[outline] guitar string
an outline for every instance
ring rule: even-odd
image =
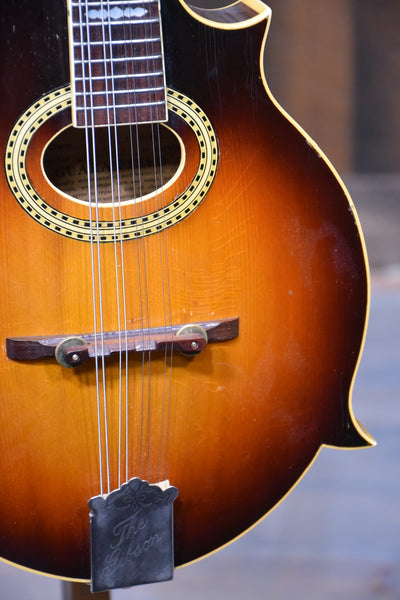
[[[143,474],[144,426],[145,404],[145,396],[147,396],[148,413],[150,412],[151,400],[151,359],[150,332],[150,312],[148,290],[148,274],[146,240],[144,236],[140,235],[136,245],[138,263],[139,301],[142,336],[142,374],[141,397],[140,432],[139,473]],[[143,185],[141,151],[140,152],[141,143],[139,129],[139,121],[136,90],[132,90],[134,99],[133,104],[134,110],[132,115],[132,106],[131,102],[128,109],[131,119],[135,126],[130,125],[130,137],[131,159],[133,194],[135,210],[135,219],[138,217],[137,205],[139,201],[142,220],[142,232],[145,227],[143,205],[141,198],[143,197]],[[128,481],[129,463],[129,409],[127,404],[126,411],[126,476]],[[132,24],[130,24],[130,37],[126,36],[125,14],[123,18],[124,26],[124,40],[133,39]],[[146,355],[145,347],[147,342],[148,349],[147,355],[148,385],[145,391]],[[135,164],[135,153],[136,155],[136,166],[138,177],[138,193],[136,189]],[[126,60],[125,67],[127,76],[129,75]],[[131,68],[135,75],[134,61]],[[132,134],[135,129],[135,136]]]
[[[169,255],[168,246],[168,232],[165,227],[163,231],[164,247],[164,251],[166,259],[166,283],[168,303],[168,316],[165,320],[169,320],[169,329],[171,341],[169,345],[167,342],[165,349],[165,385],[168,385],[167,396],[167,405],[165,408],[164,400],[162,407],[160,451],[159,458],[159,481],[168,480],[168,452],[170,429],[171,406],[172,400],[172,371],[174,352],[172,318],[172,312],[171,289],[169,265],[168,259]],[[166,411],[166,451],[164,473],[162,470],[163,434],[165,413]],[[159,135],[158,139],[159,143],[159,154],[161,178],[161,184],[163,190],[164,183],[161,152],[161,139]],[[169,376],[168,383],[166,374],[168,369],[167,360],[168,362],[168,346],[170,349],[169,372]],[[164,192],[163,197],[162,206],[165,206]]]
[[[98,308],[100,330],[101,364],[101,382],[103,403],[105,447],[106,461],[107,492],[111,493],[110,470],[109,435],[108,414],[108,397],[106,383],[105,346],[104,329],[103,290],[102,257],[100,235],[99,191],[97,151],[96,142],[95,115],[93,87],[91,82],[90,90],[91,94],[92,120],[93,170],[94,177],[95,199],[95,216],[96,238],[96,252],[97,270],[98,290],[99,310]],[[88,48],[89,53],[88,60],[90,65],[92,57],[91,35],[90,33],[88,3],[86,12],[89,31]],[[92,77],[90,72],[90,79],[92,83]]]
[[[151,472],[151,421],[152,417],[151,382],[152,365],[151,360],[151,352],[149,349],[148,356],[148,374],[147,397],[147,471],[149,477]],[[157,201],[159,209],[158,191],[159,185],[157,171],[157,161],[155,148],[153,108],[150,104],[150,119],[152,135],[154,181]],[[149,306],[146,262],[146,257],[144,253],[143,257],[144,265],[144,280],[146,312],[148,320],[147,324],[148,338],[148,344],[150,341],[150,329]],[[141,446],[140,455],[142,459],[144,444],[144,400],[142,395],[141,434]],[[145,33],[144,37],[145,41],[146,57],[150,56],[148,44],[148,38],[153,39],[153,25],[150,26],[150,35],[148,35],[148,28],[145,23],[144,29]],[[140,159],[140,146],[139,125],[136,126],[137,138],[137,150],[139,166],[139,172],[141,176]],[[138,122],[136,89],[134,91],[135,122]],[[165,322],[165,303],[164,280],[164,274],[162,274],[163,305],[164,309],[164,324]],[[139,199],[141,207],[141,214],[144,215],[142,196],[143,189],[139,189]],[[165,395],[165,367],[164,369],[163,398]],[[143,236],[142,244],[145,253],[145,249],[146,241]],[[147,86],[150,87],[150,81],[148,76],[147,81]],[[161,255],[161,240],[159,233],[160,245],[160,257]],[[160,179],[162,188],[163,184],[161,175]],[[140,470],[142,470],[142,461],[140,465]],[[162,160],[160,166],[162,171]],[[131,34],[130,39],[134,39]],[[132,25],[130,28],[132,34]],[[160,140],[159,134],[157,139]],[[160,123],[157,123],[158,128]]]
[[[154,109],[157,115],[154,120],[153,105],[150,104],[151,139],[153,156],[154,187],[157,206],[157,213],[165,205],[161,131],[158,106]],[[172,325],[171,302],[167,244],[167,231],[164,229],[157,234],[159,242],[159,253],[162,297],[162,314],[165,335],[168,336],[168,329],[172,335]],[[158,462],[156,479],[161,482],[162,476],[162,461],[164,420],[167,420],[167,439],[169,434],[172,380],[171,375],[173,369],[169,368],[170,374],[169,386],[167,382],[167,364],[168,350],[170,345],[171,367],[173,356],[173,342],[165,344],[162,388],[161,399],[161,409]],[[162,42],[161,15],[160,3],[157,1],[157,20],[156,33],[152,21],[149,26],[145,26],[146,56],[151,58],[152,67],[149,72],[157,72],[155,58],[157,51],[154,47],[155,39],[159,36],[162,61],[164,61]],[[149,404],[148,423],[148,471],[150,472],[151,449],[150,445],[151,437],[151,409]],[[168,386],[168,407],[165,411],[165,399]],[[166,287],[168,292],[168,311],[165,291]],[[163,249],[165,254],[165,268],[163,264]],[[152,86],[148,77],[148,87]],[[167,467],[163,478],[166,479]],[[154,465],[154,474],[157,469]],[[169,326],[166,324],[169,319]]]
[[[108,148],[110,171],[110,192],[112,203],[113,229],[115,283],[118,347],[119,358],[118,363],[118,450],[117,472],[118,486],[121,485],[122,451],[122,366],[123,359],[121,321],[121,294],[124,324],[125,379],[125,411],[128,403],[128,361],[127,317],[125,283],[125,271],[124,254],[121,235],[122,219],[120,189],[120,175],[118,158],[119,154],[119,149],[115,101],[113,69],[111,23],[109,19],[109,42],[110,54],[109,61],[111,72],[111,91],[108,82],[108,66],[106,34],[103,18],[101,22],[103,60],[106,103]],[[102,345],[102,364],[104,399],[104,411],[105,419],[107,464],[110,464],[108,417],[108,410],[106,390],[104,345]],[[116,182],[118,211],[119,215],[120,253],[118,251],[116,218],[116,205],[114,184]],[[108,10],[104,12],[104,4],[101,0],[101,15],[109,14]],[[121,284],[118,266],[118,253],[121,261]],[[111,127],[110,116],[111,110],[113,114],[114,125]],[[114,101],[110,104],[109,94],[110,92]],[[108,489],[110,492],[110,474],[108,480]],[[101,327],[103,341],[104,327]],[[98,248],[100,248],[100,241],[98,235]],[[114,152],[115,154],[115,167],[114,164]],[[101,307],[101,317],[103,312]],[[99,262],[99,271],[101,267]]]
[[[164,205],[162,161],[161,150],[159,112],[158,104],[153,107],[151,91],[149,94],[151,138],[153,161],[153,175],[156,203],[156,211],[159,212],[160,208],[160,194],[162,198],[161,204]],[[157,51],[155,47],[155,38],[160,37],[160,46],[162,54],[161,37],[160,6],[157,1],[157,30],[155,33],[152,19],[149,24],[145,24],[145,33],[144,37],[145,41],[146,57],[153,57],[150,60],[151,67],[150,72],[156,72],[156,62],[154,57],[157,55]],[[162,450],[162,441],[163,439],[162,430],[164,415],[164,410],[166,386],[166,379],[168,344],[166,344],[164,351],[164,362],[162,382],[161,403],[161,417],[159,442],[160,446],[159,455],[158,476],[154,477],[160,481],[161,475],[161,462],[160,458]],[[163,266],[162,245],[162,238],[164,234],[161,231],[157,234],[159,247],[158,251],[160,264],[160,278],[162,293],[162,314],[165,335],[167,335],[166,306],[165,289],[165,270]],[[148,443],[147,452],[148,472],[151,473],[151,426],[152,422],[151,405],[149,401],[148,410]],[[149,76],[147,77],[148,87],[151,88],[151,81]]]
[[[120,188],[120,179],[118,176],[118,187],[119,219],[120,227],[119,231],[122,281],[123,310],[124,322],[125,360],[125,450],[126,454],[125,461],[126,480],[127,480],[128,448],[128,418],[129,396],[129,364],[128,341],[128,322],[127,313],[126,290],[125,264],[124,245],[122,223],[122,212]],[[120,457],[120,470],[122,470],[122,420],[120,424],[121,430]],[[116,136],[118,131],[116,120],[114,129]],[[119,166],[118,154],[116,154],[117,165]],[[120,408],[122,416],[122,404]],[[120,474],[120,478],[122,481],[122,474]],[[113,78],[113,88],[114,86],[114,76]],[[111,40],[111,31],[109,36]]]
[[[124,478],[125,482],[129,482],[129,465],[130,461],[129,448],[130,427],[129,422],[129,366],[128,337],[127,305],[126,298],[125,271],[125,262],[124,260],[122,268],[124,273],[123,286],[124,308],[125,344],[125,405],[124,409],[125,421],[124,433],[125,439],[125,463],[124,467],[125,473]],[[124,245],[122,229],[122,215],[121,198],[119,197],[120,236],[121,252],[123,252]],[[131,165],[132,171],[134,174],[134,166],[132,166],[132,150],[131,129],[129,127],[131,155]],[[123,32],[123,40],[126,40],[125,18],[123,20],[122,28]],[[142,309],[140,283],[139,280],[139,300],[140,312]],[[135,188],[135,180],[133,177],[133,200],[135,200],[136,193]],[[126,78],[128,77],[127,60],[124,64]],[[135,211],[135,219],[137,218],[136,211],[136,206],[134,201]],[[109,36],[111,41],[111,31]],[[121,424],[121,434],[122,432],[122,422]],[[114,77],[113,79],[113,88],[114,86]],[[121,454],[122,452],[122,443],[121,445]],[[137,252],[137,243],[136,250]],[[122,471],[122,462],[121,469]],[[126,57],[126,49],[125,54]]]
[[[101,14],[102,16],[100,25],[101,29],[100,37],[102,44],[102,49],[101,49],[103,60],[104,78],[106,91],[105,96],[104,109],[107,116],[107,123],[108,155],[110,170],[110,192],[112,203],[113,225],[113,234],[115,231],[114,207],[113,184],[113,166],[112,151],[110,142],[111,138],[110,129],[110,114],[108,93],[107,66],[106,51],[105,36],[104,17],[103,0],[100,0]],[[104,354],[103,335],[101,336],[102,356],[102,368],[104,395],[106,388],[106,378],[105,369],[106,367]],[[100,198],[97,196],[96,207],[97,224],[99,220],[99,204]],[[92,58],[92,48],[93,50],[94,58],[98,60],[95,46],[89,45],[91,54],[90,58]],[[103,306],[101,310],[100,322],[102,323],[101,332],[103,332],[104,324],[104,317]],[[108,409],[107,401],[104,404],[104,414],[107,415]],[[97,239],[97,250],[101,253],[101,249],[99,238]],[[107,448],[107,462],[110,462],[109,448]],[[119,306],[117,301],[117,318],[119,323]],[[107,187],[105,184],[103,193],[107,193]],[[111,492],[111,482],[108,486],[108,492]],[[96,161],[95,168],[97,175],[97,163]],[[101,264],[99,261],[99,270],[101,270]],[[94,95],[91,100],[94,102]],[[95,39],[95,43],[99,40]],[[118,294],[118,286],[117,288],[117,296]],[[107,418],[104,422],[107,423]],[[102,122],[101,127],[104,126]],[[114,247],[115,250],[115,242]],[[110,477],[111,480],[111,472]]]
[[[136,100],[136,92],[134,88],[130,93],[133,97],[133,103],[129,102],[128,110],[130,118],[129,133],[131,160],[132,182],[137,238],[135,242],[137,261],[138,294],[141,331],[142,335],[141,372],[140,401],[139,444],[139,463],[135,475],[143,477],[143,466],[144,420],[145,386],[146,360],[145,341],[149,344],[149,308],[147,290],[147,270],[146,241],[142,233],[145,226],[143,218],[143,207],[140,203],[141,231],[139,227],[139,217],[138,204],[143,195],[143,185],[139,130]],[[126,419],[126,478],[129,479],[129,442],[131,429],[135,430],[133,417],[133,423],[129,425],[129,410],[127,406]],[[124,19],[124,40],[133,39],[132,23],[128,21],[129,36],[127,36],[126,19]],[[128,61],[125,61],[125,72],[127,77],[136,75],[134,61],[131,61],[131,74],[128,69]],[[145,340],[145,320],[147,327],[147,340]],[[135,169],[137,173],[137,184],[136,182]]]
[[[164,228],[163,232],[164,244],[164,249],[166,260],[166,283],[168,303],[168,315],[167,319],[169,320],[171,341],[169,345],[170,351],[169,372],[166,413],[166,440],[165,463],[163,477],[162,474],[161,460],[162,454],[162,444],[160,448],[160,472],[159,479],[168,480],[168,456],[170,429],[170,425],[172,398],[172,372],[174,353],[174,346],[172,338],[173,334],[172,307],[171,287],[169,261],[169,249],[168,242],[169,232],[168,228]],[[159,135],[159,150],[162,193],[162,206],[165,207],[164,186],[163,163],[161,153],[161,139]],[[160,42],[162,51],[163,69],[164,77],[166,78],[165,69],[163,40],[162,23],[160,18]],[[167,372],[168,346],[167,344],[165,358],[165,369]],[[166,79],[164,90],[166,106],[166,110],[168,111],[166,92]],[[161,8],[159,0],[158,4],[158,8],[161,16]],[[163,420],[165,408],[163,402]],[[162,420],[162,426],[161,431],[163,431],[164,423]]]
[[[144,454],[145,448],[147,455],[147,480],[151,479],[149,470],[150,462],[150,443],[151,421],[152,397],[152,379],[153,369],[151,351],[151,320],[149,290],[149,272],[147,267],[148,257],[152,247],[147,242],[146,236],[141,235],[141,240],[143,255],[144,304],[146,309],[146,340],[148,347],[148,351],[144,353],[145,365],[147,357],[147,384],[145,379],[143,383],[144,396],[142,398],[141,429],[140,464],[140,470],[144,478],[145,474]],[[139,133],[140,129],[139,105],[136,87],[134,90],[134,99],[136,128],[137,156],[142,183],[143,183],[142,160],[140,148],[142,146]],[[140,185],[139,194],[139,200],[142,223],[142,234],[143,234],[146,226],[144,220],[145,211],[143,199],[143,187]],[[145,417],[147,417],[147,444],[145,437]],[[144,37],[146,40],[146,32],[147,28],[145,23],[144,28]],[[130,39],[134,40],[134,35],[130,35]],[[147,54],[147,40],[145,44]],[[132,48],[132,55],[134,55],[134,48]],[[147,403],[147,410],[145,410],[145,403]],[[132,24],[130,27],[133,34]]]
[[[106,381],[104,343],[104,324],[103,301],[102,264],[100,245],[99,204],[99,188],[97,170],[97,154],[96,143],[93,92],[91,68],[91,47],[90,43],[91,39],[90,27],[88,13],[88,4],[86,0],[86,26],[88,46],[88,60],[90,96],[91,98],[91,116],[92,120],[90,129],[91,135],[89,135],[89,128],[85,127],[86,133],[87,160],[88,166],[88,189],[90,200],[89,220],[92,232],[91,237],[92,275],[93,300],[94,312],[95,346],[96,362],[96,393],[99,405],[100,399],[98,347],[98,320],[100,320],[101,361],[103,405],[104,417],[105,446],[107,467],[107,487],[110,492],[110,468],[108,422],[108,411]],[[115,212],[115,197],[113,187],[113,156],[110,127],[108,127],[108,133],[110,149],[110,164],[113,213],[114,241],[116,237]],[[147,329],[150,329],[148,303],[145,247],[143,250],[145,271],[144,276],[145,281],[144,285],[146,296]],[[148,392],[148,461],[150,460],[150,438],[151,426],[150,421],[151,413],[150,386]],[[158,178],[157,174],[154,135],[154,129],[152,125],[153,163],[154,161],[155,184],[157,189]],[[93,236],[93,188],[95,201],[95,226],[97,241],[96,252],[94,252]],[[102,463],[101,422],[100,411],[98,408],[99,446],[100,464]],[[98,291],[99,311],[97,312],[96,289],[96,278],[95,253],[97,261],[97,283]],[[140,161],[140,145],[137,126],[137,141],[138,161]],[[119,284],[118,271],[116,271],[116,279],[117,295],[118,295]],[[150,351],[149,354],[149,387],[151,382],[150,359]],[[91,183],[91,161],[93,165],[93,187]],[[103,484],[102,477],[103,471],[102,464],[100,468],[101,476],[101,487],[103,491]],[[142,198],[142,186],[140,182],[139,189],[139,198]],[[161,153],[159,153],[160,161],[160,169],[162,173],[162,166]],[[158,140],[159,148],[161,148],[160,136],[158,133]],[[143,439],[143,414],[142,417],[142,433],[141,438]],[[165,296],[163,299],[164,313],[165,316]],[[139,179],[141,179],[141,169],[139,165]],[[82,50],[83,69],[84,67],[84,54]],[[83,35],[81,35],[81,46],[83,42]],[[119,302],[117,299],[118,312],[119,314]],[[117,145],[117,137],[116,140],[116,152],[118,152]],[[126,316],[126,305],[125,303],[124,313]],[[150,470],[150,462],[148,462],[148,471]],[[117,257],[117,252],[115,246],[115,257]],[[107,55],[104,47],[104,57]],[[85,111],[85,117],[87,120],[87,111]],[[117,175],[117,183],[119,179],[119,172]],[[162,287],[164,296],[164,281]],[[109,112],[107,109],[108,121],[109,119]],[[84,96],[84,101],[86,104],[86,96]],[[118,322],[120,323],[120,318],[118,314]],[[121,427],[119,435],[121,439]],[[141,441],[141,445],[143,448],[143,441]],[[121,400],[118,405],[121,407]],[[107,96],[107,106],[108,104],[108,94]],[[160,247],[160,257],[161,255],[161,245]],[[101,3],[103,9],[103,0]],[[143,216],[143,207],[141,210]],[[121,340],[119,346],[121,349]],[[119,184],[117,188],[119,191]],[[120,324],[118,330],[120,331]],[[120,199],[118,203],[120,205]]]
[[[152,380],[152,374],[154,371],[151,354],[149,351],[148,358],[149,363],[148,372],[149,376],[148,385],[147,421],[147,442],[146,446],[147,450],[147,477],[150,481],[151,463],[151,433],[152,429],[151,425],[152,402],[152,398],[151,394],[152,388],[151,384]],[[145,44],[144,42],[146,61],[146,68],[148,71],[148,57],[150,56],[149,52],[148,43],[149,35],[151,35],[148,30],[149,28],[147,22],[144,25],[144,36]],[[153,112],[151,102],[151,91],[148,97],[150,103],[149,107],[150,111],[150,127],[152,140],[154,139],[153,124]],[[152,144],[153,150],[153,165],[154,163],[154,143]],[[147,83],[149,84],[150,81],[147,75]],[[140,201],[143,207],[143,200]],[[157,191],[157,183],[155,188]]]
[[[140,196],[142,185],[140,163],[136,157],[137,166],[135,166],[135,154],[134,150],[135,138],[132,125],[129,126],[129,136],[130,154],[132,178],[132,187],[134,203],[134,213],[136,224],[138,221],[138,210],[136,200]],[[136,248],[137,278],[137,289],[139,308],[139,315],[140,329],[142,332],[142,348],[144,348],[144,306],[142,285],[142,277],[140,265],[140,239],[133,240]],[[127,405],[126,412],[126,480],[128,481],[130,477],[130,437],[135,435],[135,420],[134,415],[130,423],[130,412],[129,405]],[[143,414],[144,383],[145,365],[145,351],[142,349],[141,358],[141,376],[140,397],[141,415]],[[141,416],[139,426],[139,446],[143,435],[143,421]],[[139,452],[139,461],[138,473],[141,473],[141,453]],[[138,174],[138,183],[136,183],[135,171],[137,170]],[[129,115],[133,111],[129,107]],[[136,232],[138,232],[138,225],[136,225]],[[134,444],[135,440],[134,438],[131,443]]]
[[[124,250],[122,240],[121,184],[119,158],[119,141],[117,123],[117,115],[114,73],[113,39],[111,25],[109,0],[107,4],[107,8],[105,12],[103,1],[101,3],[102,15],[108,15],[108,38],[109,56],[107,56],[107,38],[103,18],[102,23],[102,32],[107,114],[107,125],[110,171],[110,189],[112,204],[114,251],[116,298],[118,348],[118,487],[121,486],[122,452],[122,402],[123,386],[122,382],[123,360],[123,353],[125,357],[125,394],[127,394],[128,384],[127,353],[128,355],[127,319]],[[124,349],[122,344],[121,317],[121,296],[122,298],[122,317],[124,321]],[[116,211],[119,215],[119,233],[120,243],[118,244],[117,236]],[[109,88],[107,62],[109,59],[111,90]],[[109,93],[111,93],[111,107],[113,118],[111,124],[110,113]],[[117,191],[117,203],[116,200],[115,187]],[[118,267],[118,257],[121,263]]]
[[[146,239],[142,234],[137,241],[138,259],[138,277],[140,282],[141,298],[141,307],[140,311],[141,315],[142,347],[142,364],[140,425],[139,460],[139,472],[142,478],[144,476],[143,469],[144,424],[145,402],[146,393],[149,403],[149,389],[145,387],[146,377],[146,359],[147,355],[145,347],[146,340],[150,348],[150,322],[149,303],[147,289],[147,283],[148,279],[147,274],[147,260]],[[136,158],[138,177],[138,195],[136,201],[140,201],[140,214],[142,221],[142,232],[145,226],[143,220],[143,207],[140,199],[143,195],[142,159],[141,161],[140,145],[139,126],[135,126]],[[148,381],[150,381],[150,351],[149,349],[147,362],[148,366]],[[136,105],[134,111],[137,116]]]
[[[86,73],[84,59],[84,27],[82,15],[82,5],[78,6],[79,14],[79,29],[83,90],[84,122],[85,120],[84,129],[87,175],[89,210],[90,246],[92,281],[92,294],[93,312],[94,334],[95,362],[96,394],[97,416],[98,438],[99,469],[100,489],[100,493],[103,494],[103,466],[102,455],[101,432],[101,418],[98,366],[97,337],[97,315],[95,299],[96,298],[94,272],[94,247],[93,240],[94,234],[91,205],[92,201],[91,168],[91,161],[90,150],[91,146],[90,139],[90,131],[88,125],[88,112],[86,92]],[[73,44],[73,34],[71,42]]]
[[[103,303],[99,224],[99,203],[96,150],[94,126],[92,126],[92,149],[94,169],[94,181],[96,208],[97,256],[98,285],[99,291],[100,332],[101,342],[104,423],[107,461],[107,473],[108,491],[110,491],[110,479],[108,431],[108,414],[104,352],[104,326]],[[118,335],[121,336],[120,317],[119,284],[116,238],[115,206],[113,153],[109,111],[108,80],[106,76],[108,134],[109,144],[110,176],[113,213],[114,249],[116,275],[117,306],[118,320]],[[148,462],[147,469],[150,474],[150,446],[151,424],[151,391],[150,387],[151,379],[151,357],[149,350],[147,405],[148,410],[147,419],[148,431],[147,448]],[[119,367],[119,445],[118,476],[120,482],[121,460],[121,416],[122,410],[121,391],[122,387],[121,378],[122,364],[121,337],[119,337],[120,358]],[[145,251],[143,247],[145,301],[147,318],[147,329],[150,330],[149,315],[149,306]],[[158,188],[158,176],[157,171],[154,127],[152,123],[152,139],[155,188]],[[166,318],[164,283],[164,275],[162,265],[162,258],[161,237],[159,237],[160,243],[160,254],[162,279],[164,323]],[[160,129],[158,122],[158,142],[160,166],[160,187],[163,187]],[[105,37],[104,22],[102,22],[103,38],[103,51],[105,75],[107,75],[107,67]],[[142,397],[141,438],[141,458],[143,451],[143,399]],[[115,148],[116,156],[118,156],[118,137],[116,127],[114,124]],[[163,406],[164,408],[166,362],[167,350],[166,346],[165,355],[165,360],[163,390]],[[120,190],[119,181],[118,161],[116,157],[116,170],[117,189]],[[126,453],[128,445],[128,417],[126,411]],[[125,336],[127,331],[126,322],[126,308],[125,295],[123,290],[124,302],[125,328]],[[140,154],[138,127],[137,128],[137,143],[138,163]],[[94,121],[92,83],[90,89],[92,101],[92,125]],[[139,199],[142,197],[141,183],[139,179]],[[88,36],[90,39],[90,30],[87,13],[87,24]],[[161,464],[162,438],[161,436],[160,447],[160,466]],[[103,0],[101,4],[103,16],[105,14]],[[121,207],[119,195],[118,200],[119,211]],[[141,177],[141,170],[139,164],[139,178]],[[126,456],[126,471],[128,461]],[[109,51],[112,52],[111,42]],[[88,69],[91,69],[90,60]],[[95,377],[98,385],[98,376]],[[91,51],[89,38],[89,51]],[[126,391],[128,386],[126,378]],[[141,209],[143,216],[143,205]]]
[[[83,86],[84,97],[85,131],[87,166],[87,176],[89,200],[90,245],[92,280],[92,293],[95,361],[96,394],[98,421],[99,453],[100,483],[100,492],[102,496],[104,491],[103,456],[103,446],[102,433],[104,420],[106,460],[106,476],[108,493],[110,489],[110,484],[108,446],[108,433],[106,407],[106,397],[104,368],[102,368],[103,373],[102,382],[103,389],[100,393],[100,366],[98,337],[100,320],[101,352],[104,362],[104,340],[102,324],[102,289],[99,247],[98,192],[95,123],[93,99],[93,88],[90,41],[91,37],[88,10],[88,1],[85,0],[85,27],[82,12],[82,4],[79,5],[79,13]],[[87,71],[85,64],[84,32],[86,28],[87,60]],[[87,108],[87,80],[89,82],[90,114]],[[93,223],[93,211],[96,215],[95,223]],[[104,414],[102,420],[102,395],[103,397],[103,410]],[[89,113],[91,118],[91,122],[89,127],[88,120]],[[92,183],[92,164],[93,166],[93,186]],[[94,241],[96,236],[97,248]],[[95,206],[93,210],[93,196]],[[96,270],[97,272],[97,284],[96,281]],[[96,306],[99,301],[99,308]]]
[[[170,280],[168,256],[168,245],[167,241],[168,233],[166,227],[158,234],[159,240],[159,248],[163,298],[163,316],[165,333],[168,340],[168,331],[171,338],[171,342],[165,344],[164,355],[164,365],[162,399],[160,426],[160,445],[158,463],[158,481],[167,479],[167,467],[163,473],[162,469],[163,435],[165,415],[167,412],[167,441],[168,439],[172,386],[172,369],[173,353],[172,330],[172,309],[170,287]],[[157,196],[157,203],[159,206],[159,196],[161,199],[161,207],[165,208],[164,179],[161,135],[162,125],[157,117],[156,128],[156,135],[152,138],[153,146],[153,155],[155,163],[155,182],[156,186],[159,178],[159,187],[161,194]],[[151,41],[159,36],[163,71],[164,73],[164,55],[162,33],[161,11],[160,2],[158,2],[157,10],[159,18],[158,22],[157,35],[154,35],[153,26],[151,26],[152,31],[150,35]],[[170,351],[170,372],[169,382],[167,381],[168,361],[168,352]],[[152,50],[151,55],[155,56],[157,52],[154,48],[154,41],[152,41]],[[156,72],[155,65],[155,59],[153,58],[153,67],[152,72]],[[165,267],[163,267],[163,252],[165,257]],[[164,85],[164,97],[166,102],[166,90]],[[157,174],[157,155],[158,157],[158,177]],[[168,397],[166,410],[166,396]],[[159,113],[158,105],[156,111]]]

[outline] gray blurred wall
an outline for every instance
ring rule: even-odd
[[[272,22],[266,48],[266,66],[267,80],[274,95],[288,112],[296,119],[321,147],[341,173],[383,173],[400,172],[400,0],[269,0],[265,0],[272,10]],[[229,0],[191,0],[193,4],[213,6],[230,3]]]

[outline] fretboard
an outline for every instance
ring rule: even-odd
[[[159,4],[158,0],[68,0],[69,18],[69,34],[71,65],[71,76],[73,95],[73,124],[78,127],[136,123],[144,123],[165,121],[167,117],[164,63]]]

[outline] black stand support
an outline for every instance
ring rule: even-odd
[[[62,582],[62,600],[111,600],[110,592],[101,592],[94,594],[91,593],[89,585],[82,583],[66,582]]]

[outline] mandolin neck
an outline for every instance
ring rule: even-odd
[[[165,121],[167,117],[165,76],[161,24],[160,9],[158,0],[99,0],[67,0],[69,21],[70,64],[73,99],[73,124],[77,127],[84,127],[156,122]]]

